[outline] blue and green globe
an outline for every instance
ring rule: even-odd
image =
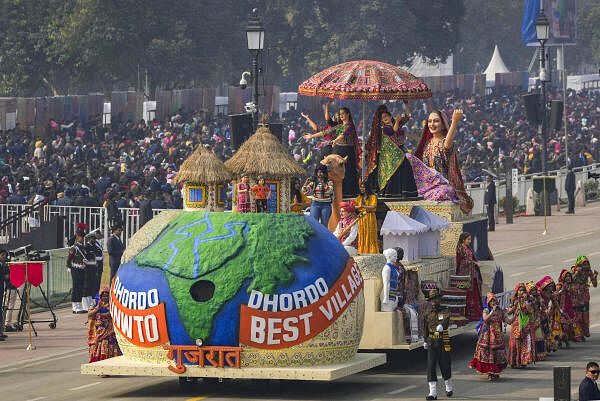
[[[297,214],[254,214],[195,212],[171,212],[167,218],[160,218],[138,231],[128,245],[139,248],[137,255],[126,255],[116,277],[129,292],[147,292],[154,289],[158,292],[159,302],[164,303],[169,342],[174,345],[194,345],[199,338],[205,346],[239,346],[240,306],[247,305],[252,289],[267,294],[289,294],[302,289],[322,278],[331,289],[346,267],[349,257],[341,243],[323,226],[310,217]],[[361,333],[364,302],[362,294],[354,301],[360,303],[353,310],[359,320]],[[354,353],[361,337],[358,333],[358,339],[351,344]],[[355,328],[359,324],[355,321],[350,324]]]

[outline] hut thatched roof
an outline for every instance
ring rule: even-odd
[[[201,143],[193,154],[188,157],[183,163],[175,178],[175,183],[206,184],[213,184],[231,181],[232,176],[225,166],[223,162],[210,151],[205,149]]]
[[[272,178],[295,176],[302,176],[306,174],[305,170],[296,162],[288,150],[283,146],[278,138],[273,135],[267,127],[262,126],[246,141],[230,159],[225,162],[225,167],[235,175],[239,175],[245,173],[252,175],[261,175]]]

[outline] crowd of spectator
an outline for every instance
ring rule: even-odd
[[[513,167],[526,175],[542,172],[542,155],[541,151],[542,137],[536,126],[532,126],[527,119],[521,90],[500,90],[488,96],[460,96],[453,92],[440,95],[426,101],[410,101],[412,118],[404,129],[419,136],[431,109],[439,109],[445,112],[449,119],[454,108],[463,108],[465,117],[456,136],[455,143],[465,181],[470,182],[483,180],[488,171],[497,176],[506,168],[507,157],[513,158]],[[569,138],[569,164],[574,168],[600,161],[600,93],[589,91],[576,92],[569,90],[567,96],[567,115]],[[310,145],[303,143],[302,134],[310,128],[302,122],[303,118],[299,116],[288,127],[290,143],[297,160],[304,161],[308,164],[318,159],[318,152],[314,152]],[[566,167],[564,125],[560,130],[548,129],[548,171]],[[356,122],[360,116],[360,102],[345,102],[344,106],[351,108]],[[401,101],[388,105],[395,116],[404,112]],[[367,117],[367,130],[370,126],[373,113],[377,104],[373,103]],[[417,143],[407,138],[407,146],[410,151],[416,149]],[[562,94],[551,94],[548,100],[561,99]],[[309,116],[316,121],[324,118],[324,116]],[[357,134],[361,135],[360,127]]]
[[[201,143],[224,161],[232,156],[230,122],[227,116],[214,116],[182,110],[165,121],[120,122],[115,116],[110,124],[103,124],[101,116],[85,121],[50,121],[46,135],[35,137],[32,132],[18,128],[0,133],[0,203],[34,203],[46,198],[52,204],[67,206],[106,206],[109,214],[116,216],[119,208],[144,206],[154,209],[181,208],[183,202],[179,188],[172,181],[181,164]],[[462,107],[466,113],[455,140],[465,181],[479,181],[489,171],[498,174],[505,166],[504,161],[510,157],[521,173],[536,173],[541,171],[541,135],[527,120],[520,91],[502,91],[486,96],[459,96],[452,92],[427,100],[410,102],[412,118],[404,129],[419,136],[430,110],[438,108],[450,114],[455,107]],[[578,93],[568,91],[567,101],[570,165],[577,167],[600,160],[600,93],[584,91]],[[291,110],[283,115],[284,131],[290,152],[310,173],[319,159],[318,141],[304,141],[302,136],[313,130],[297,110]],[[565,167],[564,132],[550,129],[548,146],[548,170]],[[359,135],[362,125],[359,102],[345,102],[353,111]],[[389,104],[395,115],[404,112],[399,102]],[[325,115],[312,115],[312,119],[319,125],[324,125]],[[417,144],[408,140],[408,149],[415,149]],[[371,126],[372,111],[367,117],[367,128]],[[561,96],[551,94],[550,99]]]

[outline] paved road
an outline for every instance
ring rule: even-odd
[[[258,383],[246,380],[220,383],[202,383],[193,393],[181,393],[176,378],[130,377],[100,378],[79,375],[79,365],[87,361],[86,351],[79,351],[50,360],[29,362],[24,365],[0,369],[0,387],[3,401],[44,400],[199,400],[203,399],[216,400],[383,400],[423,400],[426,393],[425,368],[425,356],[422,350],[410,352],[397,352],[389,354],[390,364],[331,383],[284,382]],[[473,334],[464,334],[454,339],[453,371],[456,390],[454,400],[536,400],[540,397],[552,397],[552,365],[572,365],[572,389],[576,390],[588,358],[600,359],[600,289],[592,291],[592,337],[586,343],[574,344],[569,351],[561,351],[550,356],[549,360],[524,371],[507,370],[498,383],[488,383],[484,377],[474,374],[468,367],[474,348],[475,338]],[[505,274],[505,288],[512,288],[517,281],[538,279],[547,274],[556,277],[562,268],[568,267],[579,253],[587,253],[596,269],[600,268],[600,230],[579,237],[545,243],[498,255],[496,259],[503,267]],[[0,365],[3,353],[0,349]]]

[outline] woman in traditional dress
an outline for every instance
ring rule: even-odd
[[[362,183],[359,188],[361,194],[354,200],[354,204],[359,214],[366,213],[358,222],[358,246],[357,250],[359,254],[378,254],[379,252],[378,236],[376,214],[375,214],[377,207],[377,197],[373,194],[368,186]]]
[[[333,181],[329,180],[327,166],[320,164],[316,167],[315,177],[309,177],[306,181],[302,188],[302,192],[311,199],[310,216],[312,217],[326,227],[327,227],[332,211],[332,203],[334,192],[333,185]]]
[[[461,210],[465,213],[469,213],[473,206],[473,201],[469,196],[465,190],[463,181],[454,144],[454,138],[459,123],[463,117],[463,113],[461,109],[457,109],[453,112],[451,125],[449,127],[442,112],[438,110],[433,111],[429,116],[428,121],[425,127],[419,144],[415,153],[416,158],[422,160],[427,166],[436,170],[442,174],[453,188],[456,194]],[[417,174],[415,171],[415,177],[417,180]]]
[[[556,288],[554,282],[550,276],[546,276],[536,283],[543,303],[547,313],[542,318],[541,327],[545,337],[546,345],[546,349],[548,353],[557,351],[557,343],[553,334],[553,326],[554,319],[559,322],[560,316],[560,309],[557,304],[557,300],[554,294]]]
[[[290,211],[293,213],[303,213],[305,209],[310,206],[310,201],[306,195],[301,191],[302,185],[298,180],[294,180],[292,185]]]
[[[250,196],[250,186],[248,183],[248,176],[245,174],[241,176],[241,182],[237,184],[237,201],[238,199],[237,205],[238,205],[237,209],[239,213],[251,213]]]
[[[331,143],[333,146],[332,153],[343,157],[347,157],[344,179],[342,184],[344,197],[355,197],[358,193],[359,162],[361,155],[361,151],[354,123],[349,109],[344,107],[340,109],[339,113],[340,123],[323,131],[313,134],[307,134],[303,136],[305,140],[323,136],[331,135],[333,139]]]
[[[470,246],[472,241],[471,234],[464,232],[459,237],[456,253],[456,266],[457,264],[456,274],[463,276],[470,276],[470,287],[467,291],[466,306],[466,318],[472,321],[481,319],[482,314],[481,295],[482,277],[480,271],[479,264]]]
[[[506,368],[508,363],[505,346],[503,327],[503,322],[511,325],[515,319],[510,317],[499,306],[499,302],[493,293],[488,292],[485,303],[481,319],[477,327],[478,339],[474,356],[469,366],[479,373],[488,375],[488,381],[497,380],[501,372]]]
[[[542,328],[542,321],[544,316],[546,316],[546,311],[538,291],[538,287],[531,280],[525,283],[530,301],[532,306],[533,312],[530,324],[535,343],[536,357],[536,361],[542,361],[546,359],[547,352],[546,351],[546,343]]]
[[[109,309],[109,288],[104,284],[100,289],[96,303],[90,307],[88,313],[89,327],[88,331],[89,359],[90,363],[122,355],[116,339],[112,320]]]
[[[558,303],[561,310],[560,323],[563,336],[558,342],[558,346],[561,347],[563,342],[568,349],[569,345],[569,341],[579,341],[581,338],[581,334],[575,320],[576,316],[573,307],[572,298],[577,295],[573,294],[574,289],[572,285],[572,275],[568,270],[563,269],[560,274],[557,286],[557,293]]]
[[[408,102],[404,100],[405,110],[404,116],[398,115],[395,120],[385,105],[379,106],[375,113],[372,123],[370,136],[366,146],[368,162],[368,180],[383,194],[390,196],[400,196],[404,198],[416,198],[418,194],[411,165],[406,160],[405,136],[409,136],[415,140],[419,138],[406,134],[402,128],[410,119],[410,114]]]
[[[524,283],[518,283],[515,288],[511,300],[511,306],[507,311],[508,315],[512,314],[515,318],[511,326],[509,341],[509,362],[512,368],[525,368],[529,364],[535,363],[535,348],[534,339],[531,330],[530,322],[533,313],[533,309],[527,295],[527,291]]]

